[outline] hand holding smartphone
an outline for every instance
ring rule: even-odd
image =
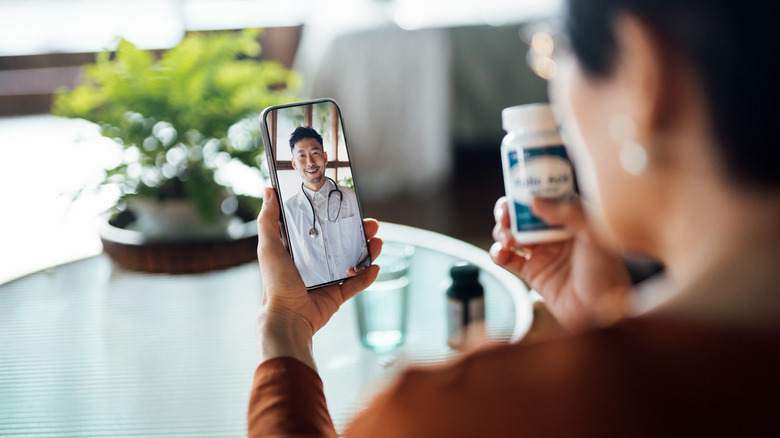
[[[261,114],[262,133],[271,180],[280,205],[282,239],[308,290],[340,282],[363,271],[371,263],[364,232],[360,205],[343,127],[340,108],[331,98],[267,107]]]

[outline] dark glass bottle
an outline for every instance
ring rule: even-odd
[[[484,307],[484,289],[479,280],[479,268],[471,264],[461,262],[453,266],[450,270],[452,281],[451,285],[447,288],[448,344],[451,348],[459,348],[463,345],[465,330],[470,323],[484,321],[485,312]]]

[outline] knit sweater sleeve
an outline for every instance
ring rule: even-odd
[[[307,365],[295,359],[287,357],[281,357],[266,360],[256,370],[250,398],[248,414],[248,437],[335,437],[336,433],[326,405],[322,382],[318,374]]]

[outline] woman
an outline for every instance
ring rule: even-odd
[[[530,282],[569,333],[546,341],[493,347],[462,358],[441,370],[408,370],[354,420],[347,436],[742,436],[779,434],[780,352],[780,175],[773,135],[774,102],[779,102],[777,40],[766,35],[774,24],[774,6],[767,2],[737,2],[722,0],[569,0],[565,22],[571,53],[558,54],[558,72],[551,84],[551,95],[580,179],[584,210],[577,199],[556,204],[534,200],[534,211],[546,221],[568,227],[575,237],[568,242],[520,248],[509,233],[505,201],[497,203],[492,255],[496,263]],[[259,219],[260,241],[258,250],[265,291],[257,327],[260,360],[249,410],[249,435],[334,435],[310,351],[311,337],[344,301],[366,286],[376,277],[376,267],[340,286],[308,295],[278,239],[277,208],[268,195]],[[666,268],[664,278],[631,291],[627,275],[617,255],[623,252],[646,254],[660,260]],[[381,248],[375,221],[366,222],[372,255]]]

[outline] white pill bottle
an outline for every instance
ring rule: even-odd
[[[552,112],[548,104],[529,104],[506,108],[502,112],[503,129],[508,132],[503,140],[501,148],[503,167],[503,173],[513,236],[518,244],[531,244],[564,240],[570,238],[571,234],[562,227],[548,225],[539,218],[532,214],[530,207],[533,197],[541,197],[551,199],[566,199],[574,193],[574,177],[572,168]]]

